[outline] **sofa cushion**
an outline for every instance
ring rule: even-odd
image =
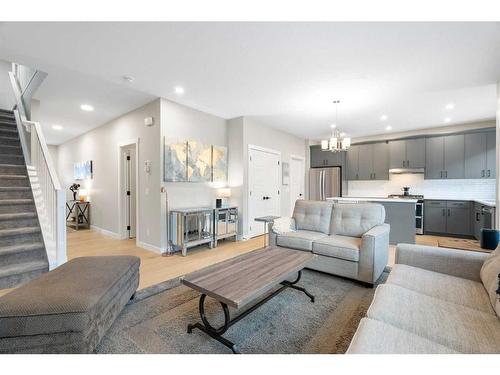
[[[474,281],[431,271],[426,270],[419,268],[401,264],[396,264],[392,269],[387,280],[386,284],[393,284],[433,297],[446,301],[469,307],[491,314],[495,314],[491,306],[488,295],[481,283]]]
[[[381,321],[412,333],[462,353],[500,353],[500,322],[496,316],[464,306],[449,302],[422,294],[393,284],[379,285],[376,290],[374,299],[367,313],[369,318]]]
[[[457,354],[457,352],[445,346],[380,321],[367,318],[363,318],[360,323],[348,349],[347,354]]]
[[[301,230],[321,232],[328,235],[330,232],[332,209],[333,205],[331,202],[321,201],[317,201],[297,200],[294,207],[293,218],[295,219],[296,229]]]
[[[500,318],[500,303],[499,299],[500,297],[497,293],[499,286],[500,262],[500,253],[498,249],[497,249],[486,259],[481,269],[480,273],[481,281],[489,296],[490,301],[491,305],[496,312],[496,313]]]
[[[356,237],[360,237],[370,229],[385,222],[385,210],[383,205],[370,203],[363,204],[355,203],[335,203],[333,209],[332,218],[332,226],[330,230],[331,234],[342,235]]]
[[[66,332],[82,332],[85,336],[95,324],[104,323],[99,321],[106,317],[104,313],[109,307],[116,303],[115,299],[120,295],[121,291],[131,289],[130,297],[137,287],[140,258],[133,256],[99,256],[76,258],[3,296],[0,300],[0,337],[30,336]]]
[[[331,235],[314,241],[312,245],[312,249],[315,254],[358,262],[359,260],[359,251],[361,244],[361,238],[336,235]]]
[[[326,234],[318,232],[312,231],[302,230],[298,230],[294,232],[289,232],[278,235],[276,241],[277,245],[294,249],[312,251],[312,245],[313,241],[314,241],[327,236]]]

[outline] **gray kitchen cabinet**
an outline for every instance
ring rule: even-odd
[[[486,178],[495,178],[496,176],[496,131],[490,131],[486,133]]]
[[[389,146],[386,141],[385,142],[377,143],[352,146],[347,153],[347,176],[348,180],[389,180]]]
[[[426,139],[425,175],[425,179],[439,179],[443,178],[444,160],[444,137],[431,137]]]
[[[406,166],[406,140],[399,140],[397,141],[390,141],[389,143],[390,157],[390,161],[389,165],[390,169],[394,169],[403,168]]]
[[[314,145],[310,147],[310,163],[311,167],[325,167],[340,166],[344,166],[345,152],[338,152],[322,151],[320,145]]]
[[[417,138],[415,139],[392,141],[389,142],[390,154],[390,169],[405,168],[425,168],[425,138]]]
[[[406,168],[425,168],[425,146],[426,148],[425,138],[418,138],[414,139],[406,140],[406,161],[407,159]]]
[[[468,208],[457,208],[450,207],[447,208],[446,227],[446,233],[454,235],[471,235],[470,226],[470,212]]]
[[[482,212],[482,205],[478,203],[475,203],[474,206],[472,218],[472,229],[473,235],[478,241],[480,238],[481,229],[484,227],[484,215]]]
[[[471,208],[470,201],[452,201],[430,200],[425,200],[424,205],[424,227],[425,233],[435,233],[462,236],[470,236],[472,233],[470,216]]]
[[[446,233],[446,208],[440,207],[429,206],[425,203],[424,214],[424,226],[425,232],[440,233]]]
[[[368,144],[359,146],[358,167],[358,180],[371,180],[373,175],[373,144]]]
[[[389,180],[389,154],[390,152],[388,143],[384,142],[382,143],[374,143],[372,146],[372,152],[373,172],[372,179],[377,180]]]
[[[350,180],[358,180],[359,151],[359,146],[352,146],[348,149],[346,158],[347,160],[347,179]]]
[[[467,134],[465,136],[465,178],[494,178],[496,174],[496,167],[495,163],[496,152],[495,148],[496,146],[495,131],[490,131],[488,132],[482,132]]]
[[[426,139],[425,178],[428,179],[457,179],[464,178],[465,152],[465,136],[462,134],[439,137],[430,137]]]
[[[473,133],[465,135],[465,178],[485,178],[487,169],[486,154],[486,133]]]
[[[457,135],[450,135],[444,137],[444,178],[449,179],[464,179],[465,148],[464,136],[462,133]]]

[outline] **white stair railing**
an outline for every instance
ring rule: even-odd
[[[67,261],[66,242],[66,196],[60,185],[40,124],[27,119],[27,111],[24,103],[31,99],[23,96],[23,92],[32,94],[36,91],[36,87],[22,90],[14,71],[9,73],[16,100],[16,107],[14,111],[24,157],[26,162],[30,181],[49,263],[51,270]],[[42,80],[34,78],[29,80],[39,85]],[[34,71],[34,75],[45,77],[45,73]]]

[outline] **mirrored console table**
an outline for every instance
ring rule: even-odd
[[[217,246],[219,240],[232,237],[236,240],[238,228],[238,207],[234,206],[227,206],[229,207],[214,208],[214,246]]]
[[[170,237],[173,245],[180,248],[183,256],[187,256],[187,249],[196,246],[203,244],[209,244],[209,248],[213,248],[213,221],[214,209],[210,207],[200,208],[176,209],[170,211],[170,226],[171,230]]]

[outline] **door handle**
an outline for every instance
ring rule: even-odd
[[[442,212],[442,216],[445,216],[445,210],[443,207]]]
[[[373,179],[376,179],[376,173],[373,173]]]
[[[409,160],[406,161],[406,166],[409,167],[410,163],[409,164]]]
[[[450,216],[451,212],[450,208],[449,210],[448,208],[448,216]]]
[[[443,171],[441,171],[440,174],[440,178],[443,178]]]
[[[447,171],[445,171],[445,178],[447,178]]]
[[[485,170],[482,170],[481,175],[481,177],[485,177]]]
[[[488,170],[487,173],[487,177],[490,177],[490,170]]]
[[[480,221],[479,217],[480,213],[478,212],[476,212],[476,221]]]

